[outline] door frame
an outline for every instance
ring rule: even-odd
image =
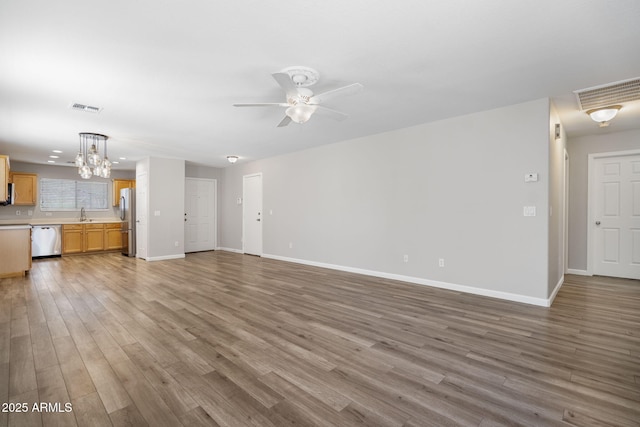
[[[587,225],[587,274],[592,277],[594,273],[594,269],[595,243],[594,245],[595,236],[593,224],[595,223],[595,211],[596,207],[594,206],[595,194],[595,185],[596,177],[594,176],[595,172],[595,162],[600,159],[606,158],[631,156],[636,155],[640,155],[640,150],[627,150],[623,151],[593,153],[588,155],[588,195],[587,208],[588,212]]]
[[[246,253],[245,240],[246,235],[245,230],[246,208],[246,179],[260,176],[260,193],[261,199],[260,208],[260,212],[263,212],[263,176],[262,172],[252,173],[254,174],[243,175],[242,215],[242,253]],[[263,219],[264,217],[262,214],[262,219],[260,229],[260,253],[255,255],[262,256],[263,250],[263,233],[264,223]]]
[[[214,246],[211,250],[218,250],[218,207],[217,200],[218,196],[217,187],[217,179],[211,178],[203,178],[185,177],[185,198],[187,194],[186,188],[188,180],[194,181],[211,182],[213,183],[213,216],[214,220],[213,229],[213,242]],[[185,224],[185,253],[187,253],[186,246],[186,221]],[[186,205],[185,208],[186,211]]]

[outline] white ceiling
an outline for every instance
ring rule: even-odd
[[[608,129],[601,129],[579,110],[572,91],[640,76],[640,2],[636,0],[455,0],[441,1],[409,0],[188,0],[63,0],[0,1],[0,151],[16,160],[45,164],[52,149],[64,150],[58,165],[75,158],[79,131],[108,134],[110,158],[127,157],[119,167],[133,170],[136,160],[150,155],[184,159],[193,163],[221,167],[227,166],[226,155],[236,155],[246,161],[549,96],[556,103],[569,136],[640,128],[640,102],[627,103]],[[325,105],[350,114],[343,122],[316,115],[307,124],[276,128],[285,113],[281,108],[234,108],[232,103],[284,101],[284,95],[270,74],[292,65],[311,66],[320,72],[320,81],[312,89],[317,93],[358,81],[365,86],[363,93],[333,100]],[[104,108],[98,115],[68,108],[75,102]]]

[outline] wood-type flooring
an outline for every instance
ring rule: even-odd
[[[25,278],[0,279],[0,426],[363,426],[487,426],[510,425],[539,426],[640,426],[640,281],[568,275],[551,309],[405,283],[220,251],[190,254],[183,260],[147,262],[113,253],[37,260]]]

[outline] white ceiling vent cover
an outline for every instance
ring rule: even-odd
[[[72,103],[71,108],[75,110],[88,112],[95,113],[99,113],[102,109],[102,108],[86,105],[78,103]]]
[[[619,104],[632,101],[640,100],[640,77],[632,79],[613,83],[595,87],[578,90],[574,92],[581,110],[586,110],[613,105]]]

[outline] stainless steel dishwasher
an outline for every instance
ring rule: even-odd
[[[61,255],[61,233],[62,225],[38,225],[32,227],[32,257],[36,257],[57,256]]]

